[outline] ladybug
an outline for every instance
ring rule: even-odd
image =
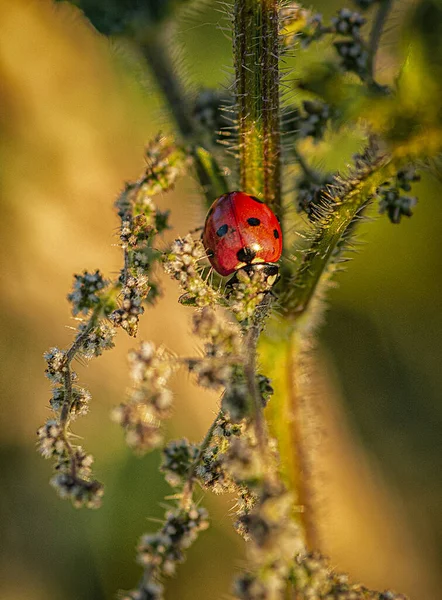
[[[271,209],[259,199],[239,191],[235,191],[223,195],[216,199],[210,208],[206,218],[202,240],[212,266],[221,276],[227,276],[241,269],[248,271],[263,270],[266,275],[277,275],[279,267],[275,264],[279,259],[282,252],[282,233],[279,221]]]

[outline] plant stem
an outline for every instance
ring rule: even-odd
[[[200,463],[201,459],[209,445],[211,441],[219,420],[224,411],[220,410],[211,425],[199,447],[198,454],[189,469],[181,498],[180,505],[185,509],[187,509],[190,503],[192,498],[195,480],[195,475],[196,469]]]
[[[279,49],[278,12],[279,0],[236,0],[234,8],[234,56],[236,83],[236,98],[238,109],[240,176],[241,189],[264,200],[280,217],[281,213],[281,194],[279,87]]]
[[[265,373],[270,377],[274,392],[266,410],[266,415],[272,435],[277,439],[279,452],[281,459],[281,473],[287,487],[294,495],[294,506],[293,517],[301,530],[304,542],[308,549],[318,549],[313,519],[315,515],[313,511],[311,500],[312,496],[309,464],[304,432],[303,406],[299,380],[301,374],[299,337],[290,321],[279,321],[272,319],[268,325],[265,334],[261,337],[259,358]]]
[[[370,66],[370,76],[373,83],[375,80],[375,66],[376,56],[386,20],[392,6],[394,0],[380,0],[379,7],[374,20],[370,34],[369,44]]]
[[[98,316],[102,309],[101,303],[100,302],[94,310],[85,328],[80,335],[78,335],[66,354],[64,377],[64,399],[60,417],[60,423],[63,428],[64,435],[65,434],[69,421],[69,415],[72,402],[72,375],[70,366],[78,351],[82,344],[96,324]]]
[[[170,45],[170,31],[166,28],[161,28],[147,31],[137,40],[140,48],[150,67],[160,89],[166,100],[178,129],[184,140],[190,147],[190,153],[194,160],[196,176],[202,187],[208,206],[220,195],[229,191],[229,187],[224,175],[215,158],[208,150],[208,144],[203,133],[193,119],[190,102],[179,78],[175,72],[169,51]]]
[[[166,37],[169,32],[166,27],[157,29],[149,29],[139,42],[142,51],[152,71],[158,85],[161,91],[168,103],[168,107],[181,134],[186,141],[191,140],[194,134],[194,124],[191,115],[191,111],[188,99],[179,79],[175,74],[172,61],[166,45]]]
[[[265,476],[269,475],[267,467],[268,443],[266,426],[261,397],[258,388],[256,378],[257,369],[256,362],[257,345],[261,329],[259,323],[253,322],[250,327],[245,342],[245,358],[244,371],[250,398],[256,437],[259,451],[265,468]]]
[[[315,219],[316,229],[312,241],[307,249],[297,250],[299,266],[294,275],[283,302],[293,320],[298,320],[308,308],[324,273],[327,275],[330,263],[337,260],[340,249],[344,246],[363,210],[369,203],[376,188],[395,171],[389,158],[378,151],[368,151],[364,166],[344,179],[337,178],[335,185],[326,187],[323,194],[324,206],[320,207],[319,214]]]
[[[295,329],[290,336],[287,346],[287,394],[290,413],[289,434],[297,468],[293,475],[295,488],[297,492],[297,499],[302,509],[299,518],[302,523],[306,547],[311,551],[319,548],[315,510],[313,504],[313,492],[312,475],[310,465],[310,453],[306,443],[305,418],[302,403],[306,401],[302,396],[300,381],[303,375],[302,370],[302,337]]]

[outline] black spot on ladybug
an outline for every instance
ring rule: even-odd
[[[280,235],[279,237],[279,233],[276,228],[275,230],[274,228],[273,232],[273,236],[274,234],[275,239],[279,239]]]
[[[246,263],[251,262],[256,255],[256,252],[249,247],[248,246],[241,248],[237,253],[237,257],[240,262],[244,262]]]
[[[261,204],[264,204],[264,202],[256,197],[254,196],[250,196],[250,198],[251,198],[255,201]]]
[[[219,237],[223,237],[227,233],[228,229],[228,225],[227,224],[223,224],[223,225],[219,227],[216,233]]]
[[[208,249],[206,251],[208,257],[212,258],[215,254],[214,250]]]
[[[252,217],[247,219],[247,223],[251,226],[259,226],[261,222],[260,219]]]

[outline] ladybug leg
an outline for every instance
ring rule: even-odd
[[[201,240],[203,236],[204,227],[203,226],[199,226],[189,231],[190,234],[194,234],[200,232],[201,232]]]

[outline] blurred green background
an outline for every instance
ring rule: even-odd
[[[35,453],[35,430],[49,417],[49,383],[43,376],[43,352],[51,346],[67,346],[74,324],[65,298],[75,272],[98,267],[108,274],[118,272],[121,256],[117,246],[117,221],[111,205],[124,181],[137,178],[143,168],[143,145],[159,130],[170,130],[168,115],[147,70],[126,43],[102,39],[74,9],[45,0],[0,0],[0,117],[2,278],[1,307],[1,385],[0,596],[3,600],[102,600],[136,584],[140,571],[134,561],[136,541],[144,531],[158,527],[148,519],[163,515],[162,499],[171,491],[158,473],[159,453],[136,459],[125,446],[121,430],[108,418],[111,407],[121,401],[127,384],[126,351],[135,344],[120,333],[115,350],[77,371],[93,397],[91,415],[75,424],[75,432],[85,437],[84,446],[96,457],[95,472],[107,487],[100,511],[75,510],[48,486],[52,466]],[[439,209],[439,182],[426,172],[416,188],[420,201],[413,218],[393,227],[385,217],[361,227],[364,244],[330,296],[327,324],[322,328],[315,385],[318,423],[316,491],[321,539],[334,564],[371,587],[393,587],[419,600],[437,600],[442,584],[442,401],[441,341],[442,337],[442,214]],[[232,498],[206,496],[213,527],[203,533],[168,589],[168,598],[187,600],[228,597],[232,574],[244,566],[244,547],[231,527]],[[226,81],[225,66],[231,64],[229,42],[218,26],[222,21],[219,6],[210,4],[178,22],[177,42],[183,46],[182,61],[190,86],[215,86]],[[162,341],[175,351],[188,355],[198,347],[189,332],[189,311],[177,304],[177,287],[165,280],[166,297],[143,319],[139,338]],[[175,380],[176,409],[167,434],[199,440],[218,407],[216,394],[202,394],[184,374]],[[174,192],[160,199],[161,207],[172,207],[173,236],[201,224],[204,215],[195,183],[184,178]],[[386,79],[396,66],[401,24],[409,3],[400,2],[390,21],[378,61]],[[349,159],[351,142],[335,147],[326,141],[317,150],[318,160],[341,166]],[[330,15],[342,3],[330,2],[314,6]]]

